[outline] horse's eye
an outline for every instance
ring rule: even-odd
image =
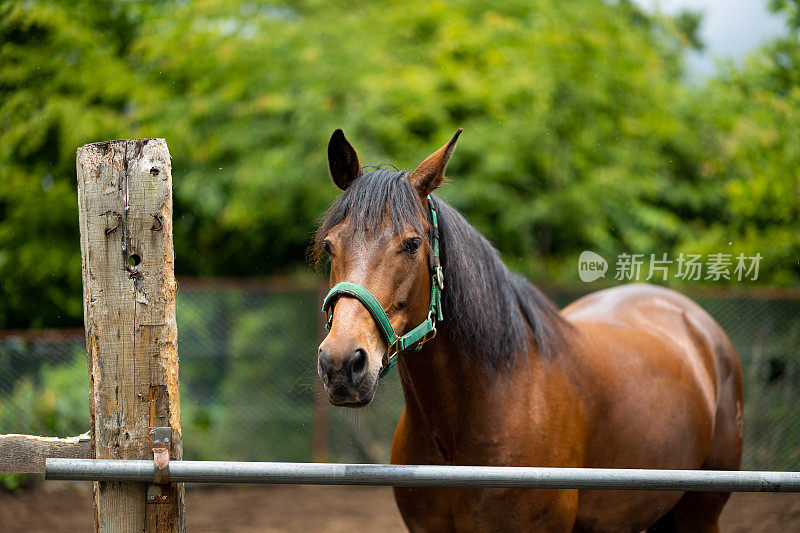
[[[330,245],[326,240],[324,243],[323,241],[323,249],[325,253],[329,256],[332,256],[332,253]]]
[[[403,242],[402,250],[407,253],[412,254],[417,252],[421,244],[421,239],[417,237],[414,237]]]

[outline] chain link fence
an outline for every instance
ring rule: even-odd
[[[184,449],[186,459],[370,462],[387,462],[394,429],[404,402],[396,373],[382,381],[373,404],[361,410],[333,408],[319,392],[315,358],[320,335],[320,289],[262,283],[183,283],[177,299]],[[694,296],[721,324],[731,338],[741,358],[746,383],[744,468],[800,470],[800,356],[800,293],[771,291],[747,296],[724,294]],[[3,332],[0,336],[0,433],[24,433],[59,436],[78,434],[88,429],[88,384],[83,334],[79,331],[58,331],[45,334],[34,332]],[[561,306],[580,295],[576,292],[548,290]]]

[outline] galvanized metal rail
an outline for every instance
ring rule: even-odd
[[[192,461],[169,461],[168,482],[351,485],[485,487],[510,488],[630,490],[756,492],[800,492],[800,472],[660,470],[523,467],[352,464],[318,463]],[[46,479],[112,481],[155,483],[159,473],[153,460],[109,460],[50,458],[46,462]]]

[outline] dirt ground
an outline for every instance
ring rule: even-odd
[[[236,485],[208,487],[192,486],[187,489],[187,529],[191,532],[300,532],[324,530],[328,533],[341,533],[355,531],[399,532],[406,531],[394,505],[391,489],[366,487],[273,486]],[[92,530],[91,489],[88,483],[48,482],[16,495],[0,492],[0,532],[76,532]],[[723,515],[722,532],[753,532],[800,531],[800,494],[772,494],[740,493],[732,496]]]

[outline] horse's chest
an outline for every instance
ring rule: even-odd
[[[577,491],[536,491],[521,489],[439,488],[395,488],[396,502],[403,518],[410,531],[457,531],[476,531],[485,532],[521,530],[567,532],[572,529],[577,505]]]
[[[534,491],[522,489],[434,488],[397,487],[395,491],[396,502],[404,520],[411,531],[507,531],[531,528],[544,531],[570,531],[577,500],[577,491]],[[530,464],[530,458],[521,458],[519,452],[497,443],[487,442],[479,450],[467,454],[455,439],[434,433],[430,435],[411,438],[404,442],[414,443],[413,447],[394,450],[393,462],[408,464],[460,464],[487,465]]]
[[[394,491],[397,504],[403,518],[411,531],[442,531],[493,530],[483,522],[492,523],[496,522],[487,513],[491,513],[492,508],[497,508],[503,489],[490,491],[474,489],[396,487]],[[401,449],[395,448],[392,460],[397,463],[450,465],[457,464],[487,464],[474,457],[464,457],[464,453],[457,453],[457,444],[454,437],[432,432],[426,435],[408,436],[406,442],[412,445]],[[483,527],[478,527],[479,522],[483,523]]]
[[[493,530],[498,523],[495,518],[486,514],[492,510],[484,490],[473,489],[430,488],[395,488],[396,502],[403,518],[410,531],[438,531]]]

